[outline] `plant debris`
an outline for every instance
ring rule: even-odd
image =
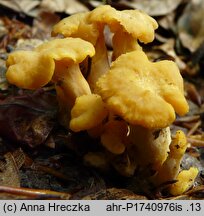
[[[22,150],[21,149],[17,149],[14,153],[9,152],[4,155],[4,160],[1,160],[0,163],[0,185],[3,186],[19,187],[20,186],[19,169],[21,168],[25,161],[25,156]]]

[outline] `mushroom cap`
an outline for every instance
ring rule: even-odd
[[[175,63],[167,60],[153,63],[149,61],[147,57],[143,51],[134,51],[122,55],[114,62],[112,64],[110,70],[97,81],[95,92],[100,95],[107,105],[108,109],[128,122],[134,125],[140,125],[147,128],[161,128],[166,127],[174,121],[175,117],[175,112],[183,116],[188,110],[188,105],[183,93],[183,80]]]
[[[95,54],[95,50],[92,44],[88,42],[78,38],[66,38],[64,39],[54,39],[36,47],[34,51],[16,51],[10,54],[9,55],[6,63],[8,68],[6,75],[9,82],[21,88],[30,89],[36,89],[41,87],[47,84],[53,77],[55,68],[55,64],[54,60],[61,61],[65,63],[70,62],[79,63],[83,61],[87,56],[87,55],[92,56]]]
[[[36,89],[41,87],[47,84],[51,79],[53,75],[55,66],[53,59],[52,60],[49,56],[33,51],[17,51],[10,53],[6,62],[8,68],[6,73],[6,77],[9,82],[21,88],[30,89]]]
[[[84,95],[77,97],[74,105],[71,111],[70,129],[76,132],[93,128],[100,124],[105,118],[107,116],[108,112],[106,108],[104,103],[99,95],[95,94],[91,94],[87,95]]]
[[[91,12],[90,13],[89,18],[90,22],[95,23],[107,24],[110,27],[111,31],[115,32],[122,29],[123,31],[127,32],[133,36],[134,38],[138,38],[141,42],[147,43],[153,41],[154,37],[154,30],[158,28],[158,25],[155,19],[154,19],[145,13],[139,10],[128,10],[118,11],[110,6],[108,5],[103,5],[98,7]]]
[[[66,62],[66,61],[70,62],[71,61],[75,63],[79,63],[81,62],[88,56],[92,57],[95,53],[95,50],[92,44],[82,39],[78,38],[73,38],[69,37],[71,38],[55,39],[54,39],[44,43],[36,48],[35,51],[43,53],[47,55],[57,61],[62,61]]]
[[[81,13],[78,13],[63,19],[53,27],[52,34],[52,36],[58,36],[56,35],[61,34],[65,37],[72,37],[81,38],[92,43],[93,44],[95,44],[99,34],[98,29],[95,23],[89,23],[87,19],[88,16],[90,12],[85,12]]]

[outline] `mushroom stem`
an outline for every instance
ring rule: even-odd
[[[88,82],[92,91],[94,92],[95,86],[98,79],[99,78],[105,73],[110,69],[108,68],[110,68],[108,59],[107,50],[105,43],[104,35],[103,34],[103,30],[100,30],[100,36],[99,36],[95,45],[95,54],[92,58],[91,68],[90,73],[87,80],[88,80]]]
[[[136,160],[137,164],[141,166],[141,167],[145,167],[150,166],[152,170],[157,171],[162,165],[166,159],[168,155],[169,147],[171,140],[171,135],[169,127],[168,127],[161,129],[150,129],[135,125],[130,125],[130,131],[129,136],[131,143],[128,149],[130,156],[133,160]]]
[[[128,33],[120,30],[119,30],[114,33],[112,40],[113,49],[112,60],[114,60],[116,59],[122,54],[136,50],[142,50],[141,46],[138,44],[137,40]]]
[[[104,129],[101,135],[101,142],[104,147],[109,151],[114,154],[121,154],[125,151],[126,147],[126,144],[128,144],[128,140],[129,141],[127,136],[128,132],[128,125],[125,121],[121,121],[113,120],[108,122],[104,125]]]
[[[91,91],[87,81],[86,80],[82,74],[78,64],[69,64],[69,66],[67,66],[61,63],[57,63],[56,61],[56,70],[61,72],[54,77],[54,79],[57,79],[56,89],[57,88],[61,89],[64,93],[65,97],[67,98],[67,102],[69,103],[71,107],[73,106],[76,98],[82,95],[89,94],[91,94]]]
[[[91,91],[89,86],[86,80],[83,76],[81,72],[78,64],[70,63],[69,62],[69,66],[60,61],[58,63],[56,60],[56,66],[55,70],[59,71],[58,72],[53,78],[53,79],[56,83],[56,89],[60,112],[60,121],[64,126],[69,127],[70,113],[71,109],[73,106],[77,97],[84,95],[91,94]]]

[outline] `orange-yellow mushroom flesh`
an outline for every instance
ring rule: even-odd
[[[104,126],[103,133],[102,131],[101,138],[101,142],[106,149],[114,154],[121,154],[125,151],[126,147],[126,145],[128,142],[128,135],[127,137],[128,131],[128,127],[127,123],[123,121],[111,120],[112,121],[108,121]]]
[[[106,117],[108,113],[108,112],[100,96],[95,94],[91,94],[89,95],[84,95],[76,98],[75,104],[74,105],[71,111],[70,129],[76,132],[93,128],[100,124]]]
[[[81,38],[87,41],[88,41],[94,45],[95,45],[97,39],[99,34],[98,29],[96,24],[89,22],[88,21],[88,17],[90,12],[81,12],[83,13],[78,13],[63,19],[53,27],[52,31],[52,35],[55,36],[56,36],[59,34],[63,35],[64,37],[68,37]]]
[[[6,62],[8,68],[6,73],[6,77],[9,82],[21,88],[28,89],[36,89],[41,87],[45,85],[51,80],[54,73],[55,65],[53,59],[46,55],[44,55],[34,51],[16,51],[10,54],[9,54],[8,58]]]
[[[98,7],[90,13],[89,18],[90,22],[99,24],[108,25],[110,29],[115,35],[113,38],[113,55],[115,59],[120,55],[129,51],[132,51],[136,49],[141,49],[137,42],[137,39],[142,42],[147,43],[152,42],[154,38],[154,32],[158,25],[156,21],[145,13],[141,11],[137,10],[127,10],[119,11],[115,9],[108,5],[104,5]]]
[[[180,130],[178,130],[170,145],[170,149],[169,154],[167,158],[157,173],[153,178],[153,180],[154,184],[158,185],[163,183],[172,181],[176,179],[178,175],[180,168],[180,164],[186,150],[187,146],[187,142],[185,134]]]
[[[183,170],[178,174],[177,179],[176,177],[177,182],[171,185],[169,189],[169,193],[175,196],[176,196],[180,195],[184,193],[192,187],[197,176],[199,171],[196,167],[190,167],[190,169],[188,170]]]
[[[160,129],[151,129],[146,128],[136,125],[130,125],[130,131],[129,138],[131,142],[128,146],[127,150],[130,155],[134,158],[134,154],[137,154],[137,157],[135,157],[135,162],[142,167],[147,167],[151,168],[151,170],[155,171],[159,170],[166,159],[167,159],[169,150],[169,146],[171,142],[171,134],[170,129],[169,127]],[[135,149],[134,153],[131,149]]]
[[[183,93],[183,80],[177,67],[174,62],[170,61],[157,62],[153,63],[149,61],[147,57],[143,51],[134,51],[122,55],[115,61],[112,64],[109,72],[101,77],[96,84],[96,93],[100,95],[106,104],[109,110],[118,115],[128,122],[133,125],[140,125],[147,128],[163,128],[169,126],[175,119],[175,112],[183,116],[188,110],[188,105]],[[171,89],[174,93],[172,95]]]

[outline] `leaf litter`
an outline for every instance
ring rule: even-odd
[[[135,0],[129,1],[105,1],[105,3],[121,9],[134,8],[142,9],[152,16],[159,22],[160,26],[156,33],[156,38],[154,42],[144,48],[152,60],[164,59],[172,59],[176,61],[185,80],[185,91],[190,107],[190,111],[186,117],[178,117],[170,129],[175,132],[177,128],[182,129],[187,134],[188,148],[181,166],[187,167],[191,164],[197,164],[200,172],[193,188],[181,196],[171,197],[163,193],[165,186],[158,188],[150,188],[143,179],[134,178],[125,178],[120,176],[112,170],[107,172],[89,167],[83,161],[83,156],[91,150],[97,152],[100,148],[97,144],[97,140],[91,140],[85,132],[75,134],[64,129],[57,123],[58,107],[53,86],[48,86],[35,92],[23,91],[7,84],[5,77],[5,61],[8,53],[15,49],[30,49],[41,43],[49,37],[52,26],[62,18],[77,12],[86,11],[104,3],[104,1],[70,1],[44,0],[8,1],[0,0],[0,8],[9,11],[9,16],[1,12],[0,23],[0,102],[0,134],[1,138],[0,183],[0,190],[2,199],[91,199],[146,199],[150,198],[161,199],[204,199],[204,180],[203,176],[204,156],[204,91],[203,72],[204,60],[202,23],[203,1],[187,1],[183,0],[171,1],[163,1],[151,0],[139,1]],[[197,14],[192,11],[199,9]]]

